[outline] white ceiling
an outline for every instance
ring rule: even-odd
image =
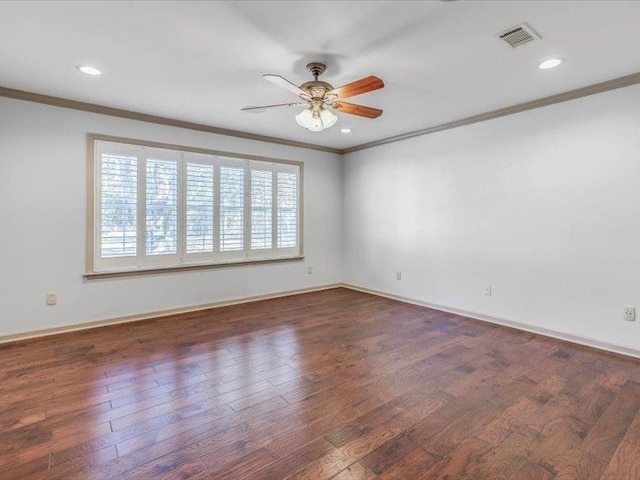
[[[60,1],[0,2],[0,86],[19,89],[221,127],[339,148],[344,148],[435,125],[640,71],[640,58],[636,51],[640,41],[640,1],[498,1],[402,1],[160,2],[145,1],[99,2]],[[322,79],[338,86],[372,74],[384,79],[385,89],[350,99],[354,103],[385,109],[381,118],[372,120],[342,114],[335,128],[312,134],[295,124],[293,108],[273,109],[258,115],[239,112],[242,106],[291,102],[297,97],[260,78],[263,73],[281,74],[297,84],[311,79],[304,66],[310,61],[325,61],[329,67]],[[545,38],[513,50],[496,37],[504,30],[526,21]],[[553,56],[565,56],[568,62],[555,70],[541,71],[534,67],[540,60]],[[81,75],[74,67],[79,64],[93,64],[105,72],[100,78]],[[355,131],[347,136],[338,130],[349,126]]]

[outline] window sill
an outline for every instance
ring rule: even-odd
[[[82,275],[87,280],[106,278],[125,277],[147,275],[179,272],[217,268],[258,265],[265,264],[298,261],[304,260],[304,256],[296,256],[294,257],[289,257],[262,259],[243,260],[239,261],[237,260],[226,262],[199,264],[191,264],[154,268],[147,268],[131,270],[117,270],[98,272],[89,272]]]

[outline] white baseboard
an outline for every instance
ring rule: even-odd
[[[70,324],[47,329],[2,336],[0,336],[0,344],[20,341],[65,333],[139,321],[185,313],[193,312],[239,304],[247,303],[314,292],[342,287],[342,284],[330,284],[310,288],[285,291],[269,294],[238,298],[222,301],[183,307],[110,318],[77,324]]]
[[[634,348],[629,346],[613,344],[590,338],[554,330],[529,325],[513,321],[479,314],[458,309],[451,307],[434,304],[377,290],[345,283],[341,285],[346,288],[415,305],[421,306],[486,322],[500,325],[541,335],[602,350],[636,358],[640,358],[640,350]]]
[[[77,324],[65,325],[47,329],[2,336],[0,336],[0,344],[32,339],[64,333],[85,330],[111,325],[115,325],[216,308],[227,306],[321,291],[341,287],[402,302],[429,308],[478,320],[517,329],[586,346],[606,351],[636,358],[640,358],[640,350],[629,346],[613,344],[595,339],[529,325],[513,321],[479,314],[447,306],[434,304],[365,287],[344,283],[337,283],[302,289],[285,291],[262,295],[238,298],[222,301],[124,316],[105,319]]]

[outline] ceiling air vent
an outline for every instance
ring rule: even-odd
[[[519,47],[535,40],[542,37],[529,25],[525,23],[511,28],[498,36],[501,39],[513,48]]]

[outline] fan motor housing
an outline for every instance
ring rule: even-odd
[[[326,82],[320,81],[315,80],[315,81],[306,82],[299,87],[306,91],[310,94],[312,98],[323,98],[326,93],[334,89],[332,85]]]

